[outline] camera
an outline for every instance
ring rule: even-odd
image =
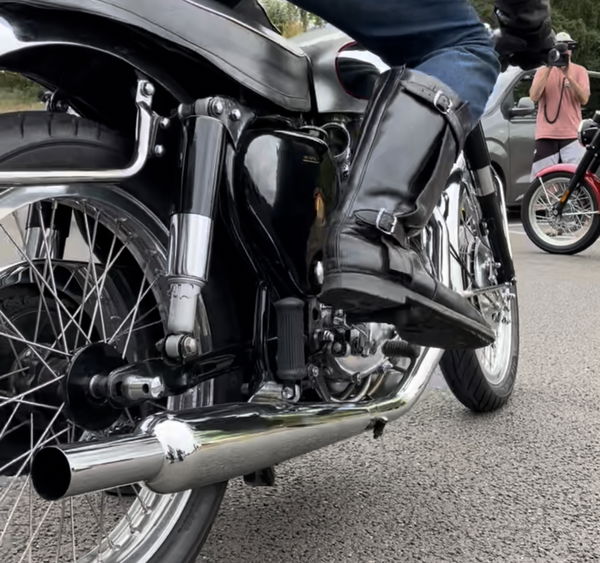
[[[570,61],[569,51],[573,51],[576,49],[577,43],[574,41],[570,42],[561,42],[557,43],[554,49],[550,53],[548,65],[554,67],[561,67],[563,68],[568,66]]]

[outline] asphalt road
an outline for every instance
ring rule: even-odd
[[[600,561],[600,438],[600,345],[600,244],[578,257],[554,257],[537,250],[523,234],[520,225],[510,226],[518,269],[521,311],[522,349],[518,382],[512,401],[501,412],[484,416],[471,415],[454,398],[437,375],[430,390],[409,415],[389,427],[382,440],[376,441],[366,435],[280,466],[276,487],[268,489],[250,489],[235,481],[231,484],[219,517],[199,562],[240,563],[429,561],[433,562],[502,561]]]

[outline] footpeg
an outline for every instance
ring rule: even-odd
[[[405,358],[414,359],[418,357],[420,353],[420,348],[401,340],[389,340],[383,344],[382,349],[383,354],[389,358]]]
[[[296,298],[285,298],[275,303],[277,318],[278,351],[277,360],[278,365],[277,375],[282,383],[292,383],[304,379],[307,373],[306,368],[304,332],[304,302]]]

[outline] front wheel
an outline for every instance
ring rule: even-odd
[[[516,283],[497,288],[495,260],[487,240],[480,232],[481,216],[478,200],[463,188],[460,199],[458,229],[454,257],[458,264],[461,279],[456,282],[494,330],[496,337],[495,341],[487,347],[474,350],[449,350],[443,355],[440,365],[447,384],[457,399],[474,412],[487,412],[497,410],[507,402],[513,391],[517,373],[519,353],[519,312]],[[497,289],[485,291],[485,287],[496,287]]]
[[[580,253],[592,245],[600,236],[600,224],[599,205],[595,189],[584,180],[571,196],[560,217],[553,217],[553,209],[567,189],[573,175],[562,171],[537,178],[527,191],[522,202],[521,217],[525,231],[532,242],[547,253],[570,255]]]

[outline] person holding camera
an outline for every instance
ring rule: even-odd
[[[588,72],[585,67],[572,62],[571,58],[577,44],[568,33],[562,32],[556,35],[556,48],[560,56],[553,62],[537,71],[530,90],[530,97],[535,102],[539,102],[535,137],[536,141],[532,173],[533,179],[542,170],[552,165],[560,163],[578,163],[584,153],[584,148],[577,139],[577,131],[582,118],[582,106],[586,105],[590,97],[590,85]]]

